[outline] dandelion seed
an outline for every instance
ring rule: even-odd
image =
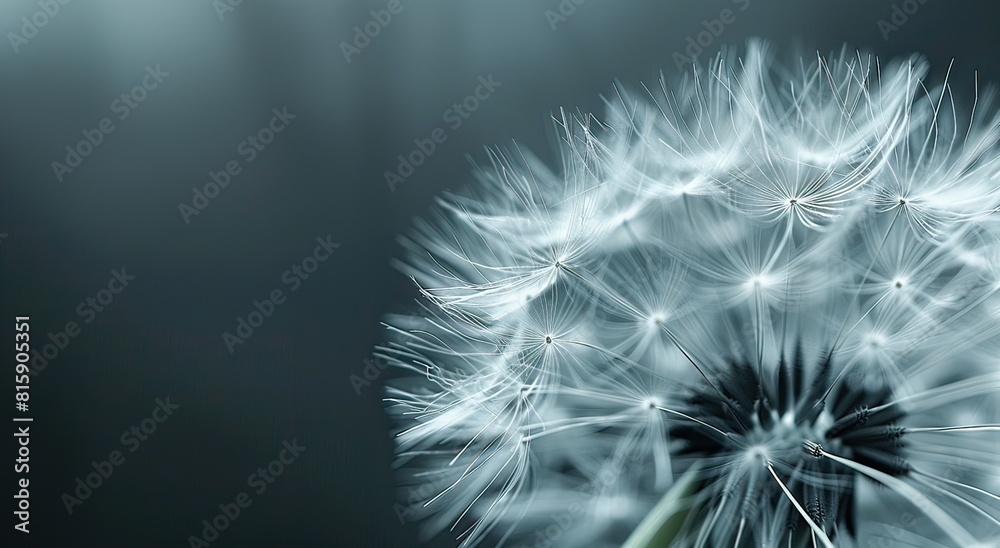
[[[637,94],[616,85],[604,122],[590,115],[560,116],[562,167],[555,172],[523,150],[495,151],[469,191],[442,198],[438,209],[403,241],[410,256],[398,266],[415,280],[427,302],[422,314],[386,318],[390,339],[376,354],[404,372],[388,387],[388,410],[396,422],[397,464],[409,516],[422,519],[426,536],[448,531],[464,545],[620,546],[637,527],[645,533],[663,508],[682,509],[670,537],[677,546],[997,546],[1000,527],[1000,232],[1000,127],[987,94],[978,92],[965,117],[948,84],[927,88],[924,63],[914,57],[887,64],[847,50],[788,71],[774,63],[763,44],[751,43],[742,58],[724,54],[672,85],[664,81]],[[673,486],[697,488],[675,502]]]

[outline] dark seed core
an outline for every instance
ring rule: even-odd
[[[841,529],[852,535],[854,530],[853,485],[859,475],[849,468],[823,457],[822,449],[893,476],[907,475],[909,467],[905,460],[905,430],[898,424],[905,414],[895,406],[881,407],[890,401],[891,391],[888,387],[875,388],[848,378],[840,379],[834,389],[827,394],[833,379],[831,370],[832,356],[826,355],[808,372],[802,350],[798,345],[790,365],[783,356],[770,378],[762,378],[748,359],[731,359],[727,368],[716,375],[716,381],[693,389],[687,401],[686,413],[730,435],[724,436],[707,427],[690,421],[678,423],[670,429],[671,438],[682,443],[681,453],[703,457],[719,462],[739,462],[752,454],[749,448],[758,447],[767,460],[774,463],[792,493],[804,506],[812,519],[831,536]],[[753,501],[746,508],[767,504],[770,508],[788,507],[782,501],[785,497],[766,470],[762,474],[770,481],[762,484],[748,476],[734,485],[732,467],[720,465],[705,471],[705,487],[714,493],[714,501],[718,504],[724,492]],[[796,511],[789,509],[789,528],[809,529]],[[802,445],[807,441],[820,445],[811,452]],[[745,538],[749,547],[754,541]]]

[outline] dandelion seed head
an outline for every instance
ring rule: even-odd
[[[518,148],[491,150],[468,190],[448,195],[402,241],[408,257],[396,265],[416,282],[424,300],[420,313],[387,317],[390,337],[376,354],[402,371],[387,386],[387,410],[394,420],[399,475],[411,510],[429,536],[446,530],[463,545],[532,543],[554,527],[561,532],[551,545],[619,545],[689,478],[694,487],[673,542],[685,546],[867,546],[888,541],[921,546],[992,546],[1000,536],[1000,361],[1000,122],[983,92],[967,103],[944,84],[925,82],[926,64],[916,56],[889,62],[846,50],[786,68],[756,41],[739,57],[729,51],[680,78],[629,90],[616,85],[604,116],[560,114],[555,123],[561,138],[559,170]],[[903,511],[921,517],[897,528]]]

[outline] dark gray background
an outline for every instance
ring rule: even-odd
[[[210,0],[70,2],[15,54],[6,39],[0,46],[0,229],[0,279],[5,341],[13,341],[13,315],[30,314],[36,342],[76,319],[76,305],[106,285],[112,268],[124,268],[137,278],[32,381],[32,543],[19,535],[17,545],[181,546],[246,486],[246,476],[278,456],[282,441],[295,439],[307,449],[211,546],[412,546],[418,529],[396,518],[390,467],[392,449],[378,382],[356,393],[349,380],[382,335],[379,315],[412,308],[415,289],[388,262],[401,252],[393,239],[446,188],[459,188],[469,180],[467,155],[484,160],[483,146],[518,142],[551,160],[551,116],[561,107],[597,112],[616,77],[629,86],[677,74],[671,55],[733,3],[728,0],[642,1],[587,0],[553,31],[544,12],[558,9],[558,0],[403,1],[404,9],[348,64],[339,46],[388,1],[243,2],[220,21]],[[971,99],[976,69],[983,83],[1000,81],[996,2],[928,0],[886,41],[876,22],[891,17],[894,1],[752,1],[705,53],[758,36],[772,41],[779,57],[835,50],[845,43],[888,57],[917,50],[928,55],[939,79],[954,57],[953,81],[962,99]],[[177,207],[236,155],[235,145],[266,124],[271,108],[285,106],[298,118],[199,215],[184,224]],[[311,252],[314,238],[329,234],[343,246],[231,355],[220,338],[273,289],[284,288],[279,275]],[[503,85],[393,194],[382,175],[442,122],[443,111],[473,91],[478,76],[491,74]],[[147,64],[171,74],[76,170],[59,183],[49,165],[107,115],[111,101],[141,81]],[[181,407],[70,516],[59,498],[115,448],[123,431],[150,415],[155,399],[168,396]],[[40,10],[34,1],[7,1],[0,10],[0,32],[20,32],[22,18]],[[12,372],[3,374],[5,399],[13,399]],[[11,344],[0,358],[13,369]],[[444,534],[436,544],[454,545]]]

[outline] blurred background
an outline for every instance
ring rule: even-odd
[[[0,289],[5,341],[14,341],[14,315],[30,316],[33,349],[29,412],[15,411],[13,371],[3,374],[10,416],[30,416],[30,535],[16,533],[14,546],[416,546],[420,529],[397,511],[391,468],[392,443],[380,400],[387,373],[365,364],[373,346],[382,339],[381,314],[414,309],[415,287],[389,264],[402,251],[394,241],[441,191],[469,183],[469,158],[485,161],[484,147],[515,142],[554,161],[552,117],[562,108],[598,113],[616,78],[628,87],[677,77],[679,55],[704,58],[758,36],[771,42],[779,59],[839,50],[844,43],[887,57],[921,51],[933,64],[932,82],[941,82],[949,66],[957,97],[971,105],[977,73],[981,86],[1000,81],[996,2],[925,0],[681,0],[661,1],[555,0],[457,1],[19,0],[0,6],[0,139]],[[441,140],[410,171],[400,163],[435,135]],[[250,502],[235,519],[216,519],[242,492]],[[13,526],[14,473],[6,495],[8,532]],[[454,546],[453,534],[443,534],[423,545]],[[330,253],[317,251],[317,238],[338,244]],[[14,350],[4,341],[4,363],[13,369]],[[168,397],[173,409],[153,412]],[[306,448],[289,454],[285,443]],[[205,531],[214,519],[222,531]]]

